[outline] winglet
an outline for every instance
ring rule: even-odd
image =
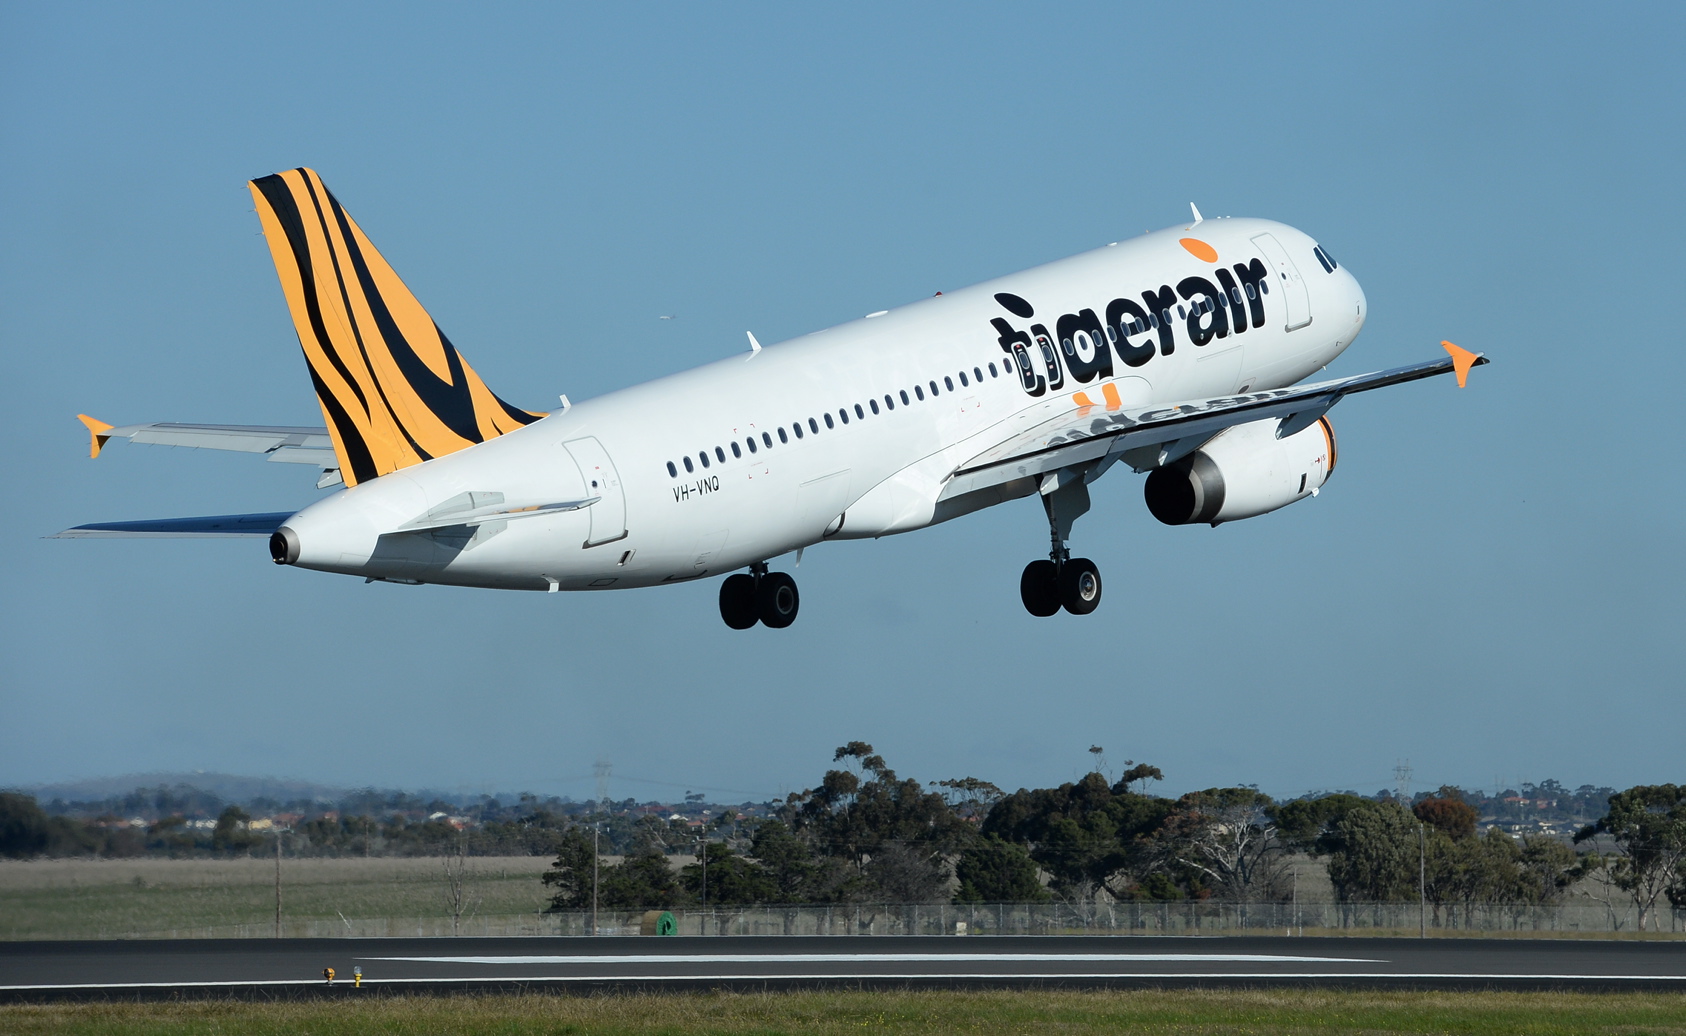
[[[90,433],[90,458],[97,458],[103,446],[111,436],[103,434],[115,427],[84,414],[78,414],[78,420],[86,426]]]
[[[1483,358],[1478,354],[1466,350],[1448,341],[1443,340],[1441,344],[1452,358],[1459,388],[1465,387],[1470,369],[1483,362]]]
[[[751,348],[752,355],[757,354],[762,350],[762,347],[752,332],[746,332]]]
[[[1196,225],[1203,222],[1203,218],[1194,202],[1191,202],[1190,205],[1192,214]]]

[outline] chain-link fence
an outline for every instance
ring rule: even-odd
[[[1132,935],[1417,935],[1592,936],[1628,935],[1639,932],[1634,904],[1580,900],[1545,906],[1476,903],[1425,909],[1416,903],[1244,903],[1204,900],[1192,901],[1088,903],[862,904],[767,906],[674,910],[677,936]],[[557,913],[473,914],[454,921],[449,916],[283,920],[278,933],[288,938],[503,937],[590,936],[594,924],[590,910]],[[98,933],[105,938],[264,938],[278,935],[273,922]],[[599,910],[595,926],[599,935],[652,934],[653,913]],[[1651,914],[1649,933],[1686,936],[1686,912],[1665,907]]]

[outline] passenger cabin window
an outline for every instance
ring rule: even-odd
[[[817,421],[814,418],[810,417],[808,423],[810,430],[817,434],[818,430],[819,430]]]
[[[906,390],[900,390],[899,393],[900,398],[903,405],[909,405],[910,402],[908,394]]]
[[[721,463],[725,463],[725,455],[724,450],[718,446],[713,449],[717,458]]]
[[[734,458],[742,458],[742,453],[741,448],[737,442],[733,441],[731,444],[731,448]]]
[[[778,430],[779,439],[781,443],[788,443],[789,439],[785,429],[781,426]]]
[[[833,419],[829,412],[824,415],[824,421],[828,429],[833,429],[835,426]]]
[[[753,437],[749,437],[744,441],[752,454],[758,452],[757,444]]]
[[[863,420],[865,415],[861,405],[858,403],[854,405],[856,417]],[[874,407],[875,413],[876,411],[876,407]]]
[[[998,374],[996,366],[994,362],[990,362],[987,368],[990,374],[991,378],[997,378]]]
[[[710,467],[710,461],[707,452],[705,451],[699,453],[699,458],[703,467],[706,468]]]
[[[772,446],[772,441],[770,433],[762,432],[762,438],[763,442],[766,447],[771,448]]]
[[[954,388],[953,379],[945,375],[944,381],[944,385],[946,389],[952,392]]]
[[[689,473],[694,472],[694,467],[691,459],[688,455],[682,458],[682,459],[685,470]]]
[[[669,461],[666,465],[671,477],[675,477],[676,479],[678,473],[677,468],[673,462]]]
[[[869,401],[869,406],[871,411],[874,415],[878,415],[880,411],[878,403],[875,398]]]
[[[969,383],[966,374],[963,370],[958,376],[962,387],[966,387]]]
[[[923,401],[925,397],[921,386],[916,385],[914,389],[915,396],[918,400]],[[904,403],[905,401],[905,394],[904,396]]]
[[[800,421],[793,424],[792,429],[798,439],[803,438],[804,434]]]

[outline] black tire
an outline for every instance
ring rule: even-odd
[[[726,577],[720,588],[719,603],[721,617],[730,628],[740,630],[752,628],[760,619],[757,605],[756,582],[752,575],[740,573]]]
[[[1059,611],[1061,604],[1058,581],[1059,570],[1052,560],[1036,560],[1027,565],[1021,576],[1021,599],[1026,609],[1031,615],[1039,617],[1051,617]]]
[[[1102,585],[1097,566],[1089,558],[1070,559],[1063,567],[1059,577],[1059,597],[1064,608],[1073,615],[1084,615],[1093,612],[1101,601]]]
[[[769,628],[780,629],[788,627],[795,621],[799,608],[799,595],[795,581],[790,575],[780,572],[771,572],[762,577],[757,593],[756,602],[760,621]]]

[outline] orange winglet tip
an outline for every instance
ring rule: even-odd
[[[78,420],[86,426],[90,433],[90,458],[97,458],[103,446],[110,437],[103,434],[113,428],[114,426],[84,414],[77,414]]]
[[[1458,385],[1461,389],[1466,386],[1468,374],[1472,367],[1481,362],[1481,356],[1468,350],[1464,349],[1449,341],[1442,340],[1441,345],[1452,358]]]

